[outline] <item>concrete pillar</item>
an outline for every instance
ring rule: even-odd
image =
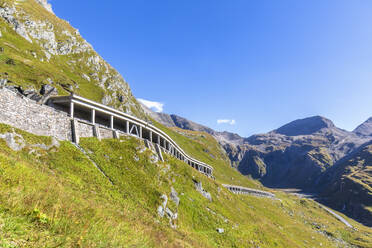
[[[152,140],[152,131],[150,129],[149,134],[149,138],[150,142],[154,142]]]
[[[128,135],[130,131],[129,128],[129,121],[126,121],[126,132]]]
[[[74,118],[74,102],[70,102],[70,117],[73,118]]]
[[[114,129],[114,117],[112,114],[110,117],[110,128],[113,129]]]
[[[158,134],[157,144],[161,145],[160,144],[160,136]]]
[[[93,133],[94,137],[97,137],[99,141],[100,139],[101,141],[101,138],[98,125],[97,124],[93,126]]]
[[[79,137],[77,128],[77,124],[76,120],[72,119],[71,122],[72,139],[72,142],[76,143],[74,144],[79,144]]]
[[[114,130],[113,132],[113,136],[115,139],[119,139],[119,135],[118,131]]]
[[[95,123],[95,109],[92,109],[91,114],[91,121],[94,126]]]
[[[142,126],[139,126],[139,138],[142,138],[143,137],[142,133],[143,131],[142,130]]]
[[[167,145],[166,139],[163,139],[164,143],[163,141],[163,146],[167,151],[167,147],[166,143]]]

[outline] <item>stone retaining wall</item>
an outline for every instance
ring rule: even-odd
[[[0,89],[0,123],[7,124],[19,129],[38,135],[47,136],[53,136],[60,140],[71,140],[71,124],[69,116],[64,112],[62,112],[48,106],[38,104],[34,101],[20,95],[5,88]]]
[[[101,127],[99,127],[99,129],[100,135],[102,139],[113,138],[113,132],[112,130]]]
[[[93,125],[90,125],[83,122],[77,121],[77,133],[79,136],[80,137],[93,137],[94,135],[93,129]]]

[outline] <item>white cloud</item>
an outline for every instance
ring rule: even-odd
[[[218,119],[217,122],[219,124],[224,124],[235,125],[236,123],[237,122],[233,119]]]
[[[155,112],[162,112],[163,110],[163,108],[164,104],[159,102],[151,101],[143,99],[137,99],[137,100],[148,108],[154,111]]]

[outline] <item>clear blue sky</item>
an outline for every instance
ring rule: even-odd
[[[339,127],[351,130],[372,115],[372,0],[313,0],[309,1],[287,0],[259,0],[255,1],[241,0],[133,0],[129,1],[123,0],[51,0],[54,10],[58,16],[69,21],[99,53],[123,75],[136,97],[164,103],[164,112],[176,114],[219,130],[229,130],[244,136],[269,131],[295,119],[316,115],[321,115],[331,119]],[[217,123],[218,119],[235,119],[235,125]]]

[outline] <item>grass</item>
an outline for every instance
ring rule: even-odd
[[[168,134],[183,150],[191,156],[214,167],[214,173],[216,180],[221,183],[244,186],[259,189],[263,189],[263,186],[257,181],[246,177],[241,174],[235,169],[231,167],[229,159],[225,151],[211,135],[204,132],[191,131],[178,128],[168,128],[154,121],[153,120],[155,126]]]
[[[220,181],[207,178],[182,162],[165,155],[165,162],[154,162],[152,152],[144,148],[144,144],[134,138],[124,137],[119,140],[109,139],[100,142],[94,138],[81,139],[81,145],[89,156],[87,156],[69,142],[61,142],[59,147],[46,151],[40,149],[30,154],[30,146],[26,146],[22,151],[14,152],[0,138],[0,247],[7,247],[252,247],[321,247],[339,247],[342,241],[365,247],[371,247],[372,239],[372,231],[350,220],[359,230],[349,229],[310,200],[304,200],[280,192],[276,193],[280,201],[250,196],[233,195],[221,186]],[[178,213],[178,219],[174,221],[178,228],[172,229],[167,218],[160,218],[157,213],[157,208],[162,203],[161,194],[169,195],[172,187],[177,191],[180,199],[179,207],[169,199],[167,207],[172,211]],[[37,144],[50,142],[50,138],[35,136],[5,125],[0,125],[0,133],[16,132],[22,135],[28,144]],[[202,182],[203,188],[212,194],[211,202],[195,190],[193,180]],[[114,181],[114,185],[96,169],[92,160]],[[216,232],[216,228],[224,228],[225,232],[221,234]],[[225,171],[234,174],[233,169],[226,166]],[[222,177],[216,169],[216,178]]]

